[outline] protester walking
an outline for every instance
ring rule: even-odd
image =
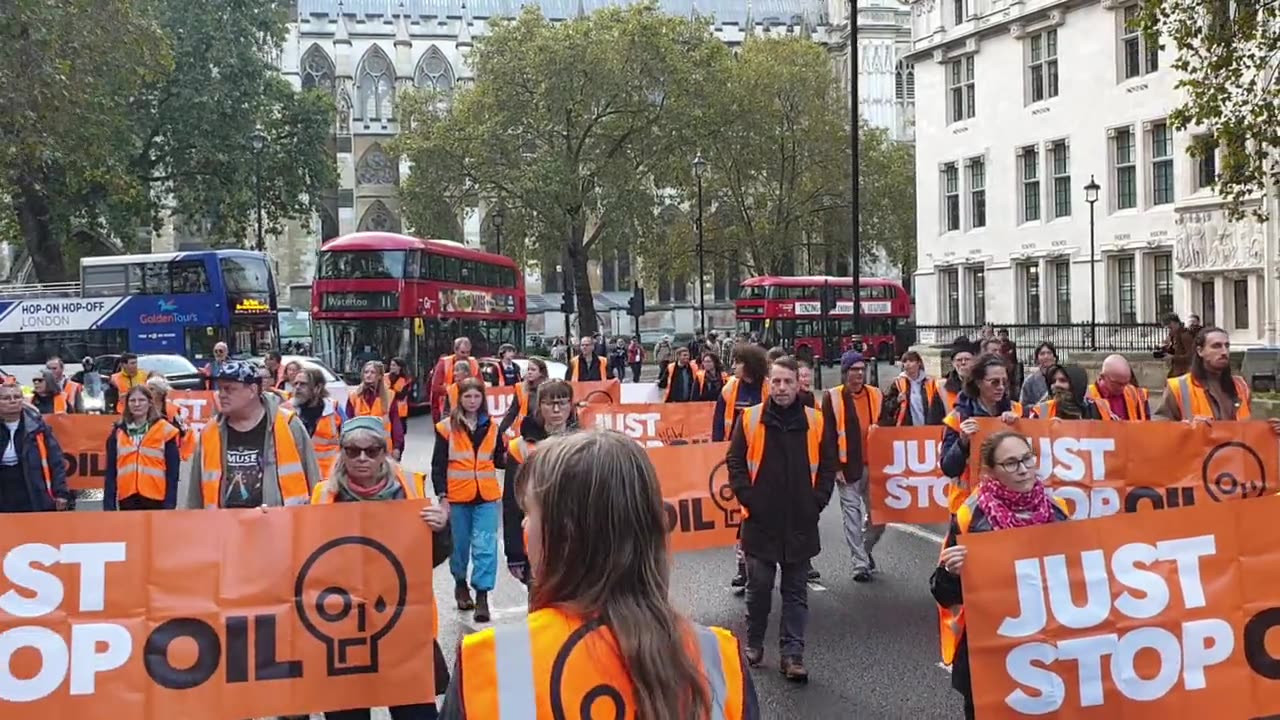
[[[941,635],[942,662],[951,667],[951,685],[963,696],[965,720],[975,718],[961,576],[967,557],[965,536],[970,533],[994,531],[1066,521],[1069,515],[1064,501],[1052,497],[1036,474],[1038,462],[1029,438],[1008,430],[989,435],[980,448],[981,477],[976,490],[954,512],[939,560],[930,582],[932,594],[939,607]]]
[[[686,348],[680,348],[675,352],[676,361],[667,366],[667,372],[663,375],[659,376],[657,384],[658,389],[664,391],[663,402],[691,402],[700,400],[703,393],[703,375],[701,370],[691,362],[690,355]]]
[[[423,498],[423,490],[386,452],[386,433],[383,425],[371,416],[350,420],[342,429],[340,444],[342,452],[334,464],[331,475],[315,487],[311,504],[390,501]],[[446,535],[449,510],[447,505],[433,504],[421,510],[420,515],[433,534],[433,566],[441,565],[447,556],[437,549],[447,548],[450,541]],[[434,702],[389,707],[391,720],[436,720],[437,710]],[[435,689],[432,696],[445,693],[448,686],[448,669],[437,638],[434,642],[435,667],[434,672]],[[324,713],[325,720],[370,720],[371,708],[358,708]],[[438,639],[438,615],[436,634]]]
[[[769,370],[769,398],[762,404],[746,409],[735,426],[726,456],[730,484],[743,509],[741,544],[746,563],[747,642],[746,661],[754,667],[763,663],[763,644],[768,623],[775,577],[780,572],[781,615],[779,636],[781,673],[790,681],[807,682],[808,674],[803,662],[808,611],[807,582],[810,560],[821,552],[818,522],[822,510],[830,499],[837,470],[831,443],[823,443],[823,418],[819,412],[798,402],[798,366],[792,357],[776,359]]]
[[[515,385],[512,400],[499,426],[500,438],[507,438],[509,431],[518,437],[524,418],[529,416],[531,407],[536,407],[536,394],[539,387],[547,381],[549,377],[545,360],[537,357],[532,357],[527,360],[523,381]]]
[[[768,381],[769,363],[764,350],[755,344],[740,348],[734,375],[725,384],[717,400],[713,415],[711,433],[713,442],[725,441],[731,437],[734,424],[741,412],[747,408],[764,403],[768,397]],[[747,580],[745,559],[740,542],[735,549],[736,561],[736,571],[730,582],[736,593],[744,593]]]
[[[603,355],[597,353],[597,344],[590,336],[583,336],[579,341],[580,352],[568,361],[568,371],[565,379],[572,381],[602,381],[610,379],[610,372],[607,359]]]
[[[527,620],[471,634],[462,639],[454,677],[440,715],[446,720],[550,720],[591,715],[593,698],[608,698],[617,716],[650,720],[759,720],[761,713],[751,678],[743,666],[737,640],[726,630],[698,626],[681,616],[670,601],[670,566],[666,513],[656,473],[643,449],[632,439],[615,432],[595,431],[562,435],[544,442],[522,470],[516,491],[527,516],[529,562],[535,579]]]
[[[938,383],[924,372],[922,358],[917,351],[908,351],[900,358],[903,369],[885,394],[878,424],[891,427],[941,425],[947,411]]]
[[[0,513],[24,512],[61,511],[71,508],[74,495],[67,485],[65,460],[60,444],[38,411],[26,404],[20,387],[15,384],[2,384],[0,388],[0,504]]]
[[[853,561],[853,579],[859,583],[870,582],[876,567],[873,551],[883,533],[884,526],[873,522],[870,506],[867,439],[870,428],[877,422],[883,408],[883,396],[879,389],[865,384],[866,360],[858,351],[848,351],[842,356],[841,365],[844,383],[824,393],[822,409],[827,428],[827,443],[836,449],[840,468],[836,477],[844,534]]]
[[[471,355],[472,345],[469,337],[461,336],[453,341],[453,354],[443,355],[437,362],[430,376],[429,399],[434,417],[438,419],[445,415],[444,405],[446,388],[455,382],[455,370],[457,362],[465,362],[468,366],[470,377],[480,377],[481,373],[478,361]]]
[[[473,377],[483,382],[483,378],[479,375],[473,375],[470,363],[464,360],[459,360],[454,364],[453,373],[455,380],[445,388],[445,397],[443,407],[443,412],[447,415],[453,408],[457,407],[459,387],[462,382]]]
[[[317,463],[323,478],[329,478],[339,456],[339,442],[343,425],[346,419],[345,410],[329,397],[323,372],[316,366],[299,371],[293,378],[294,393],[291,399],[284,403],[283,407],[294,412],[302,422],[312,441]]]
[[[383,424],[390,439],[388,449],[397,461],[402,457],[405,444],[404,424],[399,413],[399,405],[393,393],[384,380],[384,369],[380,361],[370,361],[365,363],[362,369],[362,383],[348,394],[346,417],[356,417],[369,416],[379,419]]]
[[[185,509],[248,508],[307,505],[314,488],[322,478],[311,440],[301,420],[291,411],[281,408],[277,396],[263,392],[262,379],[252,364],[242,361],[227,361],[213,377],[221,412],[206,424],[200,433],[186,486],[179,488],[179,507]]]
[[[107,439],[103,503],[104,511],[175,509],[180,476],[182,435],[180,429],[159,413],[154,395],[148,385],[132,387],[127,393],[125,411]]]
[[[537,397],[537,417],[526,418],[521,428],[521,436],[509,441],[505,462],[505,480],[503,492],[503,513],[504,551],[508,568],[512,575],[526,585],[530,584],[529,566],[523,531],[524,513],[519,504],[516,488],[521,468],[527,463],[537,445],[549,437],[576,429],[577,422],[573,407],[573,386],[566,382],[553,379],[540,388]]]
[[[1010,399],[1007,394],[1011,388],[1007,364],[1000,355],[988,354],[982,356],[973,364],[963,393],[958,399],[954,408],[943,421],[945,426],[939,468],[950,481],[948,492],[949,509],[954,513],[970,494],[969,471],[970,439],[980,430],[975,418],[984,417],[1000,418],[1005,424],[1012,424],[1025,414],[1022,405]]]
[[[701,388],[701,393],[698,399],[702,401],[714,401],[718,399],[725,385],[729,381],[729,376],[723,369],[719,356],[713,353],[704,353],[701,359],[700,368],[702,381]]]
[[[42,369],[32,380],[32,391],[31,404],[44,415],[55,414],[67,414],[70,408],[65,394],[59,390],[57,382],[53,372],[47,369]]]
[[[123,414],[124,410],[125,396],[132,387],[145,384],[148,375],[139,368],[137,354],[126,352],[121,355],[119,361],[119,370],[111,375],[109,384],[107,402],[114,405],[116,414]]]
[[[499,442],[498,427],[488,416],[483,382],[475,377],[460,382],[458,405],[436,425],[437,435],[431,465],[431,477],[436,495],[449,504],[452,523],[453,551],[450,558],[450,569],[455,581],[455,600],[459,610],[474,610],[475,622],[488,622],[490,617],[488,598],[496,583],[497,537],[500,521],[502,489],[497,476],[497,468],[502,466],[504,445]],[[468,564],[472,573],[468,587]],[[473,588],[476,593],[474,601],[471,594]]]
[[[965,337],[961,336],[954,341],[951,347],[951,359],[952,369],[947,375],[939,389],[945,410],[949,414],[954,408],[955,404],[964,391],[964,387],[968,380],[973,361],[979,355],[977,346]]]
[[[498,353],[498,361],[493,386],[513,386],[518,384],[522,379],[519,365],[515,362],[516,350],[515,346],[509,343],[505,343],[500,346]]]
[[[60,356],[54,355],[47,360],[45,366],[48,371],[52,373],[54,382],[52,386],[56,392],[62,396],[66,408],[65,413],[84,413],[82,385],[73,380],[65,375],[65,365]]]

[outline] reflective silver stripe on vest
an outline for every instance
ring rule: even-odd
[[[727,697],[725,671],[718,636],[709,628],[698,626],[695,630],[702,663],[708,682],[711,695],[711,718],[727,718],[726,703]]]
[[[759,469],[759,462],[753,460],[752,443],[754,440],[757,428],[761,420],[760,413],[754,412],[755,407],[744,409],[743,422],[744,438],[746,441],[748,450],[747,455],[747,464],[750,477],[754,481]],[[761,460],[763,457],[763,449],[761,455]]]
[[[534,661],[530,630],[525,623],[494,629],[494,652],[496,663],[498,717],[492,720],[514,720],[528,716],[530,710],[536,707],[536,695],[534,679]]]
[[[1175,380],[1179,385],[1182,415],[1182,420],[1189,420],[1193,417],[1191,385],[1189,377],[1183,377]]]
[[[1044,402],[1037,405],[1035,409],[1038,418],[1045,419],[1049,418],[1050,407],[1051,407],[1049,402]]]
[[[296,497],[292,498],[285,498],[283,503],[284,507],[310,505],[310,499],[306,497]]]

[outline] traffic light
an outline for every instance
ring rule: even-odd
[[[831,286],[829,282],[825,282],[820,291],[821,314],[825,315],[830,313],[834,310],[835,304],[835,289]]]
[[[644,292],[642,288],[636,286],[633,291],[633,294],[629,300],[629,304],[628,315],[638,318],[646,314]]]
[[[561,312],[566,315],[574,314],[575,310],[574,296],[571,294],[566,294],[561,304]]]

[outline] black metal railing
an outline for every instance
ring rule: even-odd
[[[1146,353],[1154,351],[1164,343],[1168,333],[1164,326],[1156,324],[1140,324],[1100,323],[1096,325],[1083,323],[1066,325],[996,325],[995,331],[1007,330],[1011,341],[1016,345],[1019,357],[1024,362],[1033,362],[1034,349],[1040,343],[1046,341],[1053,343],[1061,361],[1068,361],[1072,352]],[[919,326],[915,327],[915,344],[947,346],[963,335],[975,341],[981,337],[981,327],[952,325]]]

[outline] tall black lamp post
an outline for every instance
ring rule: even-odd
[[[491,218],[495,233],[496,245],[496,254],[502,254],[502,229],[504,221],[504,212],[500,206],[493,211]]]
[[[254,156],[255,201],[256,209],[256,248],[260,253],[265,251],[263,211],[261,188],[261,155],[268,139],[259,124],[254,130],[250,138]]]
[[[1090,344],[1092,350],[1097,350],[1096,331],[1097,318],[1096,313],[1096,260],[1095,237],[1095,205],[1099,198],[1100,187],[1091,174],[1089,183],[1085,186],[1086,200],[1089,206],[1090,214],[1089,236],[1090,242]]]
[[[697,183],[697,250],[699,269],[698,291],[699,301],[700,324],[702,336],[706,338],[707,334],[705,299],[705,264],[703,218],[704,207],[703,202],[703,185],[702,180],[707,164],[703,156],[699,153],[693,161],[693,170]]]

